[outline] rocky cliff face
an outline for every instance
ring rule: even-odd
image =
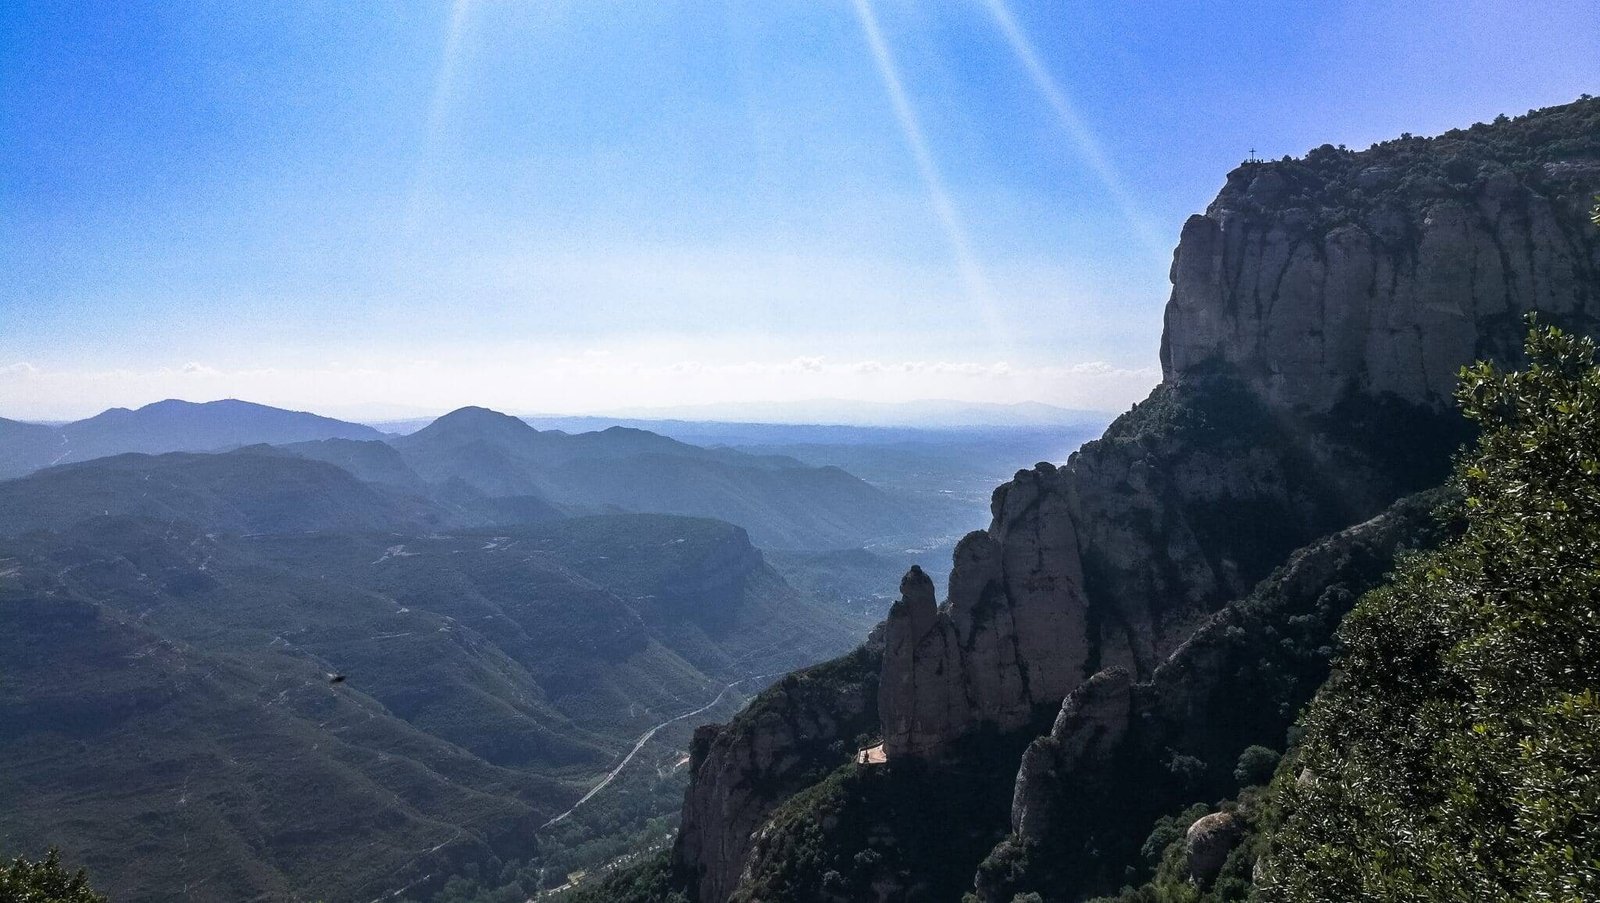
[[[1462,434],[1448,407],[1457,369],[1478,357],[1511,358],[1529,310],[1588,333],[1600,326],[1600,237],[1586,215],[1600,177],[1600,101],[1585,102],[1435,139],[1406,139],[1357,153],[1325,146],[1301,160],[1248,164],[1235,171],[1207,214],[1190,219],[1175,255],[1163,346],[1164,382],[1155,394],[1059,469],[1043,464],[996,491],[991,528],[966,538],[957,551],[947,607],[935,614],[909,598],[888,619],[880,707],[890,757],[938,758],[953,740],[982,724],[1018,728],[1042,705],[1053,707],[1095,670],[1115,665],[1144,678],[1219,605],[1246,592],[1292,549],[1328,532],[1371,517],[1400,495],[1436,483]],[[1395,458],[1397,447],[1416,452],[1410,461]]]
[[[1290,660],[1258,654],[1284,632],[1326,636],[1348,599],[1324,597],[1315,580],[1335,578],[1361,548],[1360,580],[1400,541],[1387,531],[1301,561],[1285,620],[1220,615],[1304,546],[1378,514],[1402,495],[1437,484],[1466,430],[1448,403],[1456,369],[1479,356],[1513,360],[1527,310],[1586,333],[1600,327],[1600,231],[1588,222],[1589,198],[1600,189],[1600,104],[1597,99],[1427,139],[1402,138],[1357,154],[1328,146],[1297,160],[1241,166],[1206,213],[1188,221],[1175,256],[1162,352],[1163,385],[1063,466],[1039,465],[996,490],[989,529],[969,535],[957,548],[946,604],[937,606],[932,582],[914,570],[886,622],[877,704],[892,783],[910,781],[928,795],[958,792],[963,764],[986,737],[1015,737],[1060,708],[1055,730],[1026,753],[1012,803],[1017,844],[995,850],[978,881],[985,899],[1006,900],[1017,886],[1060,900],[1115,877],[1149,828],[1148,812],[1115,815],[1128,787],[1159,778],[1162,801],[1225,781],[1239,748],[1289,723],[1284,686],[1309,695],[1326,663],[1326,648],[1296,646]],[[713,870],[680,841],[680,867],[696,874],[733,873],[729,860],[749,849],[747,819],[730,825]],[[697,885],[703,903],[725,900],[722,878]],[[1029,865],[1032,851],[1080,874]],[[690,798],[715,798],[698,770]],[[1258,719],[1239,698],[1268,699]],[[848,851],[823,850],[826,861],[848,864]],[[1301,667],[1287,683],[1272,667]]]
[[[1443,494],[1433,491],[1406,498],[1381,515],[1300,549],[1248,595],[1211,616],[1144,681],[1136,681],[1121,667],[1100,671],[1066,697],[1050,733],[1034,741],[1022,758],[1013,795],[1011,834],[979,869],[978,889],[981,900],[1008,903],[1017,892],[1040,891],[1052,898],[1072,898],[1075,892],[1112,892],[1124,879],[1124,866],[1137,860],[1138,846],[1157,817],[1177,811],[1197,799],[1215,799],[1237,792],[1234,766],[1241,750],[1254,743],[1281,748],[1285,730],[1328,674],[1328,649],[1338,624],[1361,593],[1380,582],[1400,549],[1431,545],[1443,528],[1433,514]]]
[[[1186,222],[1172,268],[1173,293],[1167,308],[1162,360],[1166,382],[1226,364],[1274,404],[1327,411],[1348,394],[1387,395],[1434,408],[1449,405],[1459,367],[1482,355],[1512,354],[1522,312],[1537,310],[1582,332],[1592,332],[1597,322],[1600,248],[1584,215],[1600,176],[1600,160],[1531,158],[1462,133],[1458,136],[1397,142],[1360,154],[1325,148],[1300,161],[1246,165],[1234,171],[1207,212]]]
[[[876,635],[849,656],[789,676],[758,696],[731,724],[704,726],[696,732],[691,752],[691,785],[687,792],[673,858],[674,868],[695,899],[725,901],[738,883],[755,832],[782,801],[820,779],[854,752],[857,738],[869,736],[877,724],[876,688],[882,642]]]
[[[1369,439],[1330,431],[1306,416],[1277,410],[1230,375],[1206,375],[1163,387],[1060,468],[1042,463],[996,491],[991,529],[968,535],[957,548],[947,606],[935,608],[932,584],[918,573],[910,574],[885,625],[885,652],[879,704],[889,758],[943,759],[953,742],[981,726],[1005,732],[1023,727],[1054,708],[1084,679],[1102,668],[1119,667],[1144,680],[1219,606],[1246,593],[1292,550],[1326,533],[1375,514],[1394,497],[1440,479],[1448,454],[1462,435],[1458,425],[1428,410],[1412,412],[1402,432]],[[1396,440],[1428,461],[1423,467],[1395,467],[1381,445]],[[1382,420],[1368,408],[1359,414],[1368,423]]]

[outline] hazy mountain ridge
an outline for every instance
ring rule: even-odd
[[[432,485],[456,481],[490,497],[533,497],[574,512],[602,510],[650,511],[717,518],[745,526],[761,546],[822,549],[858,545],[866,540],[905,533],[910,507],[838,468],[809,466],[790,458],[698,447],[646,431],[619,427],[579,434],[538,430],[517,418],[480,408],[464,408],[440,418],[418,432],[390,440],[412,471]]]
[[[326,462],[347,471],[362,481],[414,493],[425,492],[426,484],[410,468],[392,445],[382,440],[358,440],[330,438],[283,444],[282,450],[300,457]]]
[[[536,429],[519,419],[478,407],[461,408],[406,436],[385,436],[369,427],[237,401],[196,404],[168,400],[133,411],[119,409],[59,427],[0,421],[0,476],[20,476],[54,465],[85,464],[122,454],[227,449],[272,454],[259,446],[270,444],[296,456],[337,466],[408,507],[434,507],[434,522],[459,525],[516,522],[609,511],[659,512],[724,519],[750,529],[760,545],[799,549],[842,548],[925,533],[929,521],[947,522],[951,530],[962,512],[887,493],[834,466],[808,464],[784,455],[697,446],[644,430],[617,426],[578,434]],[[117,510],[160,517],[158,503]],[[140,466],[160,471],[164,465],[135,465],[131,458],[103,472]],[[39,513],[39,523],[68,523],[73,513],[50,520]],[[286,475],[291,466],[260,464],[264,471],[275,466]],[[239,524],[227,529],[280,529]],[[43,484],[56,485],[66,477],[46,477]],[[88,480],[88,471],[79,470],[75,479]]]
[[[382,438],[382,433],[369,426],[232,399],[200,403],[169,399],[135,409],[113,408],[89,418],[56,426],[0,421],[0,480],[56,464],[78,462],[122,453],[211,452],[260,443],[281,444],[329,438],[365,440]]]
[[[403,530],[424,523],[446,523],[448,515],[434,504],[362,482],[342,468],[324,462],[305,460],[269,448],[240,450],[222,454],[170,453],[155,456],[131,453],[46,469],[28,476],[0,482],[0,535],[35,529],[63,529],[92,516],[123,515],[202,524],[209,529],[240,533],[346,530]]]

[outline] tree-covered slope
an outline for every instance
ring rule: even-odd
[[[1363,600],[1341,631],[1346,648],[1338,672],[1307,713],[1295,780],[1281,782],[1284,822],[1274,830],[1260,881],[1260,897],[1270,901],[1343,900],[1369,896],[1398,900],[1580,900],[1600,897],[1600,684],[1600,375],[1593,342],[1542,328],[1529,337],[1527,368],[1506,374],[1484,364],[1464,372],[1460,396],[1467,414],[1483,426],[1483,439],[1457,470],[1467,528],[1461,539],[1406,564],[1391,585]]]
[[[839,652],[863,626],[795,592],[768,569],[741,529],[721,522],[654,515],[611,515],[554,524],[443,533],[343,532],[230,535],[173,519],[93,518],[63,529],[0,538],[0,831],[0,848],[37,855],[57,845],[119,900],[167,899],[178,888],[191,899],[371,898],[432,876],[500,873],[506,861],[533,866],[511,876],[535,891],[540,863],[563,854],[563,844],[607,835],[668,812],[652,795],[618,808],[637,788],[681,787],[681,769],[659,779],[652,766],[693,728],[672,718],[718,702],[726,712],[764,679]],[[635,764],[609,792],[580,808],[558,843],[542,826],[574,804],[654,728],[668,745]]]
[[[400,720],[361,690],[329,683],[323,661],[265,641],[253,656],[239,649],[207,650],[144,624],[146,607],[183,595],[193,603],[231,605],[238,601],[195,585],[194,571],[166,567],[142,580],[128,566],[87,555],[77,562],[35,557],[9,545],[0,590],[0,806],[0,848],[33,854],[55,845],[93,872],[97,884],[120,900],[227,900],[322,896],[349,899],[381,887],[398,887],[458,858],[482,857],[491,838],[530,828],[568,792],[554,780],[499,769]],[[107,575],[86,572],[128,571],[124,598],[105,602]],[[156,543],[165,525],[105,524]]]
[[[1219,903],[1223,901],[1472,900],[1588,900],[1600,895],[1600,795],[1592,764],[1600,757],[1600,606],[1600,375],[1593,341],[1542,328],[1529,335],[1527,367],[1510,373],[1482,364],[1464,371],[1460,395],[1466,413],[1484,428],[1479,442],[1457,465],[1450,511],[1465,529],[1436,550],[1406,559],[1389,582],[1363,597],[1339,630],[1343,647],[1333,674],[1291,732],[1297,741],[1269,786],[1249,789],[1221,806],[1234,831],[1197,875],[1195,830],[1184,830],[1210,807],[1200,804],[1152,834],[1145,851],[1161,861],[1153,880],[1120,893],[1118,903]]]

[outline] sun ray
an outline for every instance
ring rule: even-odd
[[[853,0],[856,13],[897,120],[928,194],[930,204],[951,248],[966,295],[978,308],[992,340],[998,348],[1009,351],[1010,343],[997,312],[994,296],[982,267],[973,253],[966,229],[952,201],[941,172],[932,154],[918,118],[905,90],[896,63],[889,49],[869,0]]]
[[[1042,61],[1037,51],[1012,14],[1005,0],[981,0],[1037,89],[1055,113],[1061,126],[1073,143],[1077,152],[1104,189],[1118,206],[1119,211],[1144,245],[1151,250],[1162,251],[1160,234],[1148,217],[1143,214],[1132,193],[1126,188],[1119,173],[1106,154],[1094,132],[1083,119],[1070,98]]]
[[[453,0],[446,30],[445,41],[428,107],[423,143],[419,155],[419,162],[407,200],[404,221],[407,233],[414,232],[420,224],[423,205],[433,170],[436,166],[443,138],[446,119],[458,67],[462,40],[471,0]]]

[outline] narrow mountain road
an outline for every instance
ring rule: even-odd
[[[705,712],[719,703],[731,691],[740,684],[776,676],[788,671],[780,671],[771,673],[742,678],[725,685],[715,698],[701,707],[666,720],[651,727],[641,735],[625,757],[593,787],[570,808],[543,824],[540,830],[548,829],[566,819],[585,803],[609,786],[658,731],[672,724]]]

